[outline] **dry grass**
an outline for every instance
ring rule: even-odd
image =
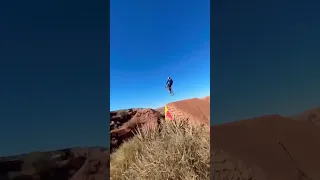
[[[157,131],[151,131],[146,133],[138,132],[134,138],[122,144],[118,150],[111,155],[110,168],[110,179],[113,180],[193,180],[199,180],[210,179],[210,138],[208,128],[198,126],[194,127],[189,125],[184,121],[179,121],[175,122],[171,121],[165,121]]]

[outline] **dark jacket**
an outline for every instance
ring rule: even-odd
[[[172,79],[168,79],[166,84],[168,84],[166,85],[171,87],[173,83],[173,80]]]

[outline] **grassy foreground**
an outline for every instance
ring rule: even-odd
[[[136,136],[129,141],[122,144],[120,148],[111,155],[110,164],[110,179],[113,180],[193,180],[198,180],[210,179],[210,143],[209,128],[201,127],[200,126],[194,127],[190,126],[183,121],[174,122],[170,121],[165,121],[158,130],[146,133],[138,132]]]

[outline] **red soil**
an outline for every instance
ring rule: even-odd
[[[272,115],[220,125],[211,126],[211,138],[212,146],[211,151],[219,151],[221,150],[242,161],[250,167],[262,169],[264,174],[264,179],[279,180],[320,179],[320,170],[319,166],[320,160],[320,128],[310,123],[301,121],[296,121],[276,115]],[[212,168],[219,169],[218,164],[214,164]],[[256,180],[261,178],[252,178]]]
[[[190,120],[190,122],[197,124],[204,124],[209,125],[210,123],[210,101],[204,100],[205,99],[191,98],[193,99],[188,99],[174,102],[167,104],[169,111],[173,116],[181,118],[186,118]]]
[[[195,98],[191,98],[193,99],[189,99],[170,103],[167,106],[169,110],[169,111],[174,117],[185,118],[189,119],[191,123],[200,124],[204,124],[209,125],[210,123],[210,101],[203,99]]]

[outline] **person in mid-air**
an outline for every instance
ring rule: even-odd
[[[168,77],[167,84],[166,82],[166,87],[170,92],[173,96],[172,88],[171,88],[173,84],[173,82],[172,78]]]

